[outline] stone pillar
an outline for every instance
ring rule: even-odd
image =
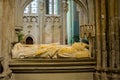
[[[115,0],[109,0],[108,7],[108,13],[109,27],[109,45],[110,51],[109,49],[110,55],[109,56],[110,60],[109,63],[110,61],[109,65],[110,64],[109,68],[110,74],[110,79],[115,80],[120,80],[118,79],[119,77],[118,78],[119,74],[119,70],[120,72],[119,67],[119,63],[120,65],[119,60],[119,56],[118,58],[119,54],[119,32],[118,19],[119,21],[118,14],[118,0],[114,1]]]
[[[107,71],[106,67],[107,69],[107,57],[106,44],[106,28],[107,30],[106,25],[106,0],[101,0],[101,41],[102,39],[101,46],[102,44],[101,48],[102,52],[101,50],[102,54],[101,57],[102,57],[101,61],[102,65],[102,69],[101,78],[103,80],[107,80],[106,69]]]
[[[2,47],[2,28],[3,30],[2,23],[3,18],[2,20],[3,17],[2,14],[3,16],[3,0],[0,0],[0,80],[2,78],[3,68],[2,62],[3,62]]]
[[[115,38],[114,36],[115,36],[114,20],[114,10],[113,12],[114,8],[114,0],[110,0],[109,3],[108,7],[109,5],[108,9],[109,7],[109,35],[110,45],[109,43],[110,47],[110,57],[111,55],[110,60],[110,67],[111,69],[114,68],[115,62],[115,40],[114,42]]]
[[[120,43],[119,40],[120,42],[119,38],[120,40],[119,35],[120,31],[119,33],[119,29],[120,25],[119,27],[120,20],[119,11],[119,4],[120,0],[119,1],[117,0],[115,2],[115,27],[116,37],[115,35],[116,39],[116,42],[115,40],[116,44],[116,49],[115,47],[116,51],[116,56],[115,54],[116,58],[115,62],[116,66],[116,67],[119,71],[120,67],[120,49],[119,51],[120,47]]]
[[[40,3],[39,10],[39,44],[44,42],[44,37],[43,32],[44,34],[43,30],[44,32],[43,28],[45,27],[44,22],[44,12],[45,10],[43,9],[47,9],[43,7],[45,7],[45,0],[40,0],[39,5]]]
[[[15,26],[22,26],[23,16],[23,9],[21,8],[21,4],[20,0],[16,0],[15,3],[15,7],[16,5],[15,10]]]
[[[115,48],[114,46],[115,52],[114,57],[115,55],[114,68],[111,70],[115,70],[113,72],[113,77],[112,75],[113,79],[114,80],[119,80],[120,79],[119,74],[120,76],[119,72],[120,74],[120,65],[119,67],[120,63],[119,64],[120,60],[120,56],[119,53],[120,55],[119,47],[120,49],[119,44],[120,46],[119,41],[119,28],[120,26],[118,25],[120,21],[120,18],[118,16],[118,10],[119,12],[118,7],[119,7],[118,4],[119,6],[118,2],[119,4],[118,0],[115,1],[113,7],[114,5],[114,21],[113,19],[114,31],[115,35],[114,36],[114,42]],[[111,25],[111,27],[112,27],[112,26]]]
[[[74,30],[75,32],[74,26],[75,28],[74,23],[75,11],[75,5],[73,0],[71,0],[71,18],[72,16],[71,20],[72,26],[71,24],[72,28],[72,43],[74,43]]]
[[[68,0],[68,7],[67,20],[67,44],[70,45],[71,45],[72,41],[72,24],[71,19],[72,21],[71,17],[72,19],[71,15],[72,17],[71,12],[71,8],[72,10],[71,5],[71,0]]]
[[[118,13],[119,20],[117,21],[119,21],[118,26],[118,31],[119,29],[118,34],[119,34],[118,37],[119,35],[118,39],[119,37],[118,41],[119,39],[119,45],[118,43],[119,47],[119,51],[118,58],[119,56],[118,61],[119,64],[117,65],[119,66],[118,68],[120,71],[120,5],[118,5]],[[118,4],[120,3],[120,0],[118,0],[118,1],[117,5]]]
[[[73,0],[70,0],[68,1],[68,8],[69,9],[67,14],[67,31],[68,33],[67,33],[67,37],[68,37],[68,43],[70,45],[75,42],[75,39],[79,38],[79,28],[78,28],[79,27],[79,21],[78,20],[80,19],[78,18],[79,17],[77,12],[77,8],[74,1]],[[76,40],[76,41],[78,41]],[[77,17],[77,18],[76,17]]]
[[[22,23],[23,19],[23,16],[24,8],[32,1],[34,0],[15,0],[15,26],[23,26],[23,21]]]
[[[2,12],[3,6],[2,8],[3,0],[0,0],[0,58],[2,56],[1,52],[2,42]]]
[[[62,35],[63,39],[62,40],[62,44],[65,44],[67,36],[67,31],[66,30],[67,26],[66,22],[67,24],[66,20],[67,22],[66,18],[67,20],[67,15],[68,7],[67,0],[62,0],[62,7],[63,5],[62,10],[63,8],[62,15],[63,19],[62,21],[63,25],[62,32],[63,32]]]
[[[97,59],[96,69],[95,76],[95,80],[100,80],[100,75],[99,71],[101,70],[101,31],[100,18],[101,15],[99,14],[101,13],[100,10],[100,5],[101,7],[100,2],[101,4],[100,0],[95,0],[95,14],[96,16],[95,17],[96,21],[95,19],[96,27],[96,44],[97,42],[96,47],[96,57],[97,55],[96,59],[97,57],[96,61]]]
[[[10,51],[12,38],[11,35],[12,31],[11,33],[11,28],[15,27],[14,26],[14,14],[15,16],[14,12],[15,6],[14,8],[15,3],[14,5],[15,0],[9,0],[11,1],[5,0],[3,0],[3,10],[4,8],[3,12],[2,21],[2,26],[4,26],[4,28],[2,28],[2,48],[1,46],[2,50],[1,52],[4,59],[3,61],[3,65],[4,69],[3,74],[5,74],[5,75],[9,73],[10,73],[9,67],[8,66],[10,58]]]
[[[71,1],[71,6],[72,10],[71,14],[72,12],[71,18],[72,16],[72,21],[71,19],[72,23],[72,43],[77,42],[79,42],[79,15],[77,11],[77,4],[74,4],[76,3],[72,0]]]
[[[88,6],[88,15],[89,19],[88,17],[89,20],[88,21],[89,23],[87,24],[94,24],[95,23],[94,20],[95,15],[94,14],[94,3],[93,5],[94,1],[95,0],[89,0],[87,1],[88,5],[87,8]]]

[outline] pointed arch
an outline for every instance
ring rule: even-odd
[[[27,44],[34,44],[35,42],[35,41],[34,37],[30,34],[26,35],[24,38],[24,42]]]
[[[88,9],[87,4],[86,4],[81,0],[74,0],[77,5],[78,5],[78,9],[80,10],[77,10],[83,13],[84,13],[85,23],[88,23],[89,21]]]
[[[33,39],[31,37],[27,37],[26,40],[26,44],[33,44]]]

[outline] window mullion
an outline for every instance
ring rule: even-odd
[[[54,15],[54,0],[52,0],[52,15]]]
[[[29,9],[29,13],[31,16],[31,10],[32,8],[30,3]]]

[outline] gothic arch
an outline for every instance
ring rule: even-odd
[[[34,0],[25,0],[27,1],[23,1],[22,0],[21,5],[23,12],[25,8],[29,3],[33,1]]]
[[[29,34],[25,36],[24,39],[24,43],[26,43],[26,41],[29,37],[30,38],[33,40],[33,45],[35,42],[35,40],[33,35]]]
[[[84,8],[85,11],[87,11],[87,7],[84,3],[83,1],[79,0],[74,0],[76,3],[77,4],[81,7]]]
[[[26,44],[33,44],[33,39],[31,37],[27,37],[26,42]]]
[[[74,0],[78,7],[78,11],[84,13],[85,23],[88,23],[89,21],[89,17],[88,19],[89,16],[87,4],[86,4],[81,0]]]

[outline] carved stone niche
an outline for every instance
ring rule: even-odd
[[[61,17],[57,15],[57,16],[50,15],[46,15],[44,18],[44,21],[45,27],[43,27],[43,31],[44,35],[43,38],[44,36],[44,42],[47,43],[54,43],[59,42],[60,44],[61,37],[61,33],[62,27],[60,29],[60,26],[62,26],[61,20]]]

